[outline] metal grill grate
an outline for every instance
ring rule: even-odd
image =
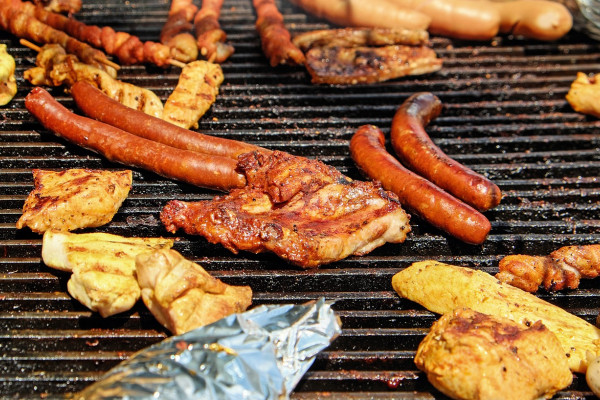
[[[336,87],[310,85],[308,74],[300,68],[269,67],[261,51],[250,0],[225,0],[221,22],[237,52],[222,66],[226,77],[217,101],[200,123],[199,131],[322,159],[353,178],[362,178],[349,156],[348,142],[356,127],[366,123],[378,125],[387,133],[396,107],[415,91],[432,91],[441,98],[445,106],[441,116],[427,129],[435,141],[452,157],[495,180],[505,194],[501,205],[487,214],[494,228],[483,246],[468,246],[441,234],[416,216],[412,218],[413,230],[405,244],[384,246],[363,257],[352,257],[314,271],[300,271],[271,255],[233,254],[198,237],[182,236],[175,248],[230,284],[250,284],[255,293],[254,304],[301,302],[321,296],[337,300],[335,307],[343,321],[344,332],[318,359],[296,389],[294,399],[330,398],[334,399],[443,398],[413,365],[414,351],[437,316],[394,294],[390,282],[392,275],[412,262],[429,258],[495,272],[499,258],[512,253],[544,254],[564,245],[600,243],[600,121],[573,112],[564,97],[577,71],[600,72],[600,44],[574,32],[559,42],[547,43],[500,37],[492,43],[469,43],[434,37],[431,42],[445,64],[439,73],[366,86]],[[11,103],[0,110],[0,340],[2,396],[9,398],[50,398],[82,389],[131,353],[165,338],[167,334],[141,304],[129,313],[103,319],[71,299],[66,290],[67,275],[45,267],[41,261],[41,236],[14,228],[26,196],[32,188],[31,168],[118,168],[97,155],[67,143],[44,130],[23,107],[23,101],[31,86],[22,80],[23,71],[34,64],[36,55],[2,32],[0,40],[16,58],[19,93]],[[166,236],[157,216],[169,199],[208,199],[216,193],[167,180],[142,170],[135,170],[133,190],[112,223],[100,230],[128,236]],[[135,34],[146,40],[156,40],[170,4],[166,1],[110,1],[86,0],[78,18],[90,24],[106,25]],[[600,306],[599,281],[588,280],[577,291],[539,296],[593,322]],[[179,70],[127,65],[120,72],[120,79],[151,89],[165,100],[177,81]],[[291,31],[305,31],[329,26],[284,2],[280,7]],[[592,398],[583,378],[578,375],[571,386],[556,398]],[[66,107],[75,108],[72,99],[59,88],[51,91]]]

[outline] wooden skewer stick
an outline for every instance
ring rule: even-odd
[[[186,65],[186,64],[180,61],[172,59],[170,59],[168,63],[174,66],[176,66],[183,69]]]
[[[20,39],[20,43],[25,46],[39,53],[42,50],[41,47],[33,43],[26,39]],[[107,59],[102,59],[96,58],[95,60],[101,63],[111,67],[118,71],[121,67],[119,65]]]

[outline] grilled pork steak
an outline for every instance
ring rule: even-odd
[[[238,166],[245,175],[248,183],[247,187],[232,190],[228,195],[218,196],[212,200],[195,202],[170,201],[161,212],[161,220],[170,233],[182,228],[186,233],[201,235],[212,243],[220,243],[234,253],[243,250],[256,253],[270,251],[296,265],[307,268],[336,261],[351,255],[363,255],[387,242],[399,243],[404,241],[410,229],[408,216],[401,207],[396,196],[372,182],[352,181],[333,168],[321,162],[291,155],[283,152],[276,151],[268,155],[255,152],[243,154],[240,158]]]

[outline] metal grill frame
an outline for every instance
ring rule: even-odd
[[[255,293],[254,304],[301,302],[322,296],[336,300],[335,308],[343,320],[343,333],[318,359],[293,393],[293,399],[340,399],[443,398],[412,363],[416,348],[437,316],[392,292],[391,276],[414,261],[433,259],[495,273],[498,260],[509,253],[545,254],[563,245],[600,243],[600,120],[575,113],[563,98],[578,71],[593,73],[600,71],[600,44],[575,31],[557,42],[546,43],[502,36],[490,42],[465,42],[432,36],[432,45],[445,64],[439,73],[356,87],[311,85],[309,75],[300,67],[270,67],[261,51],[250,0],[225,0],[221,22],[237,52],[223,66],[225,80],[217,101],[200,122],[199,131],[323,160],[354,179],[364,179],[349,157],[348,142],[357,126],[375,123],[387,133],[395,110],[414,91],[432,91],[445,103],[442,113],[427,129],[434,141],[452,157],[496,181],[505,194],[501,205],[486,214],[493,224],[490,236],[482,246],[469,246],[448,237],[413,215],[411,222],[413,230],[404,244],[388,244],[363,257],[354,257],[311,271],[302,271],[270,255],[234,254],[199,237],[180,235],[175,248],[229,284],[249,284]],[[0,33],[0,40],[16,58],[19,92],[13,101],[0,110],[0,352],[3,358],[0,374],[2,398],[58,398],[87,386],[128,355],[169,335],[141,304],[123,314],[104,319],[75,302],[66,291],[67,274],[47,268],[41,261],[41,236],[14,228],[27,194],[32,188],[31,168],[122,168],[62,140],[43,129],[24,108],[23,101],[31,86],[22,79],[23,71],[35,64],[35,55],[10,34]],[[167,236],[157,217],[162,206],[170,199],[194,200],[211,198],[217,193],[168,180],[142,170],[134,170],[134,187],[112,223],[96,230],[131,236]],[[170,4],[167,0],[111,1],[87,0],[77,18],[89,24],[106,25],[138,35],[145,40],[156,40]],[[600,281],[587,280],[576,290],[555,294],[540,292],[539,296],[593,323],[599,310]],[[154,90],[164,101],[178,80],[177,68],[163,70],[150,66],[123,66],[120,79]],[[279,6],[292,33],[331,26],[282,0]],[[576,376],[572,385],[555,396],[562,399],[593,398],[582,376]],[[50,90],[67,108],[76,109],[70,96],[58,88]]]

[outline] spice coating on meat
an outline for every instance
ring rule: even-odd
[[[339,260],[351,255],[363,255],[387,242],[398,243],[404,241],[410,229],[408,216],[401,207],[395,195],[382,189],[380,185],[369,182],[352,181],[333,168],[319,162],[277,151],[268,155],[252,152],[240,156],[238,167],[246,176],[248,184],[245,188],[232,190],[228,195],[215,197],[212,201],[184,202],[175,200],[168,203],[161,213],[161,220],[169,232],[174,232],[181,228],[187,233],[201,235],[213,243],[220,243],[234,253],[243,250],[256,253],[270,251],[300,267],[309,268]]]

